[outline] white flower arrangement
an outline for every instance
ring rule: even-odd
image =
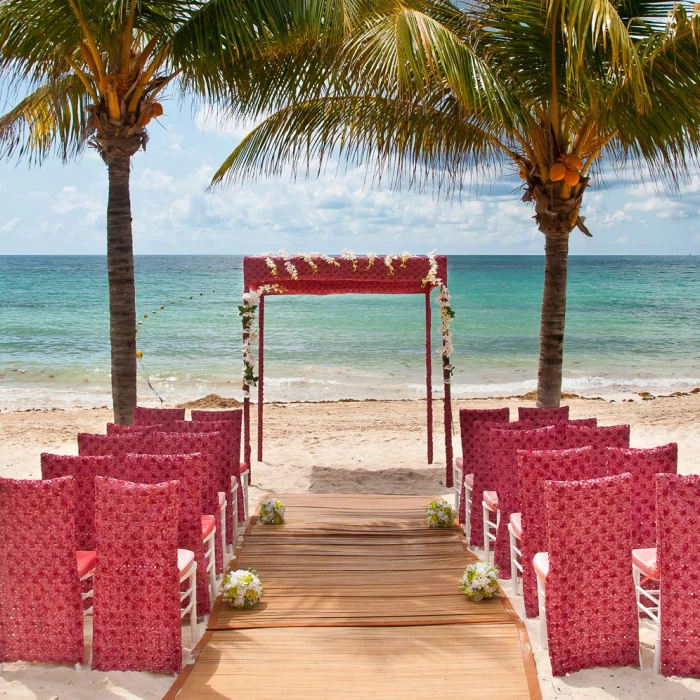
[[[318,254],[310,253],[311,254],[303,253],[299,253],[297,256],[305,262],[312,270],[313,274],[317,274],[318,270],[318,266],[313,259]]]
[[[498,578],[499,574],[498,569],[489,563],[479,562],[467,566],[464,572],[459,585],[459,590],[472,600],[477,601],[493,597],[499,590]]]
[[[278,277],[278,270],[273,258],[274,254],[273,252],[264,254],[266,266],[269,268],[273,277]]]
[[[261,502],[258,518],[259,522],[266,525],[280,525],[284,523],[285,507],[282,501],[271,497],[269,497]]]
[[[334,258],[330,256],[322,254],[321,254],[317,257],[319,257],[325,262],[329,265],[333,266],[340,267],[340,263]]]
[[[394,268],[392,262],[396,257],[396,256],[391,255],[387,255],[384,259],[384,263],[388,270],[388,275],[393,276],[394,274]]]
[[[352,262],[353,272],[356,272],[358,267],[358,262],[357,257],[353,251],[346,249],[342,249],[341,253],[343,258],[344,259]]]
[[[401,267],[405,269],[406,263],[409,259],[413,257],[411,253],[408,251],[404,251],[401,255]]]
[[[447,501],[439,499],[431,502],[426,510],[426,521],[430,527],[439,528],[444,528],[453,527],[457,512],[451,507]]]
[[[377,257],[375,253],[370,251],[367,255],[368,260],[368,264],[366,270],[368,270],[374,265],[376,257]]]
[[[296,267],[292,262],[290,257],[288,253],[285,249],[281,249],[278,253],[278,256],[284,261],[284,265],[286,270],[290,276],[293,281],[298,280],[298,272]]]
[[[250,608],[257,604],[262,597],[264,592],[261,582],[254,570],[238,570],[228,573],[222,581],[223,599],[233,607],[238,608]]]

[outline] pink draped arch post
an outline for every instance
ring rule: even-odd
[[[255,292],[259,297],[255,314],[258,322],[257,339],[258,352],[257,403],[258,416],[257,435],[257,460],[263,460],[264,364],[264,333],[265,297],[271,294],[296,295],[365,294],[422,294],[425,298],[425,329],[427,412],[427,462],[433,464],[432,356],[431,343],[431,315],[430,296],[433,289],[447,285],[447,260],[445,256],[377,256],[373,258],[356,256],[314,256],[245,256],[243,262],[244,293]],[[448,359],[443,365],[446,474],[452,476],[452,419],[450,381],[452,369]],[[247,390],[252,386],[250,382],[244,389],[244,457],[246,465],[250,466],[251,458],[250,397]],[[244,345],[251,349],[253,341],[244,322]]]

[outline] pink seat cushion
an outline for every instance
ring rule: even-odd
[[[533,559],[533,566],[538,577],[539,578],[546,581],[549,570],[549,558],[547,552],[540,552],[535,555]]]
[[[178,557],[178,570],[181,577],[184,574],[194,561],[194,554],[192,551],[184,549],[177,549]]]
[[[522,539],[522,520],[521,513],[513,513],[510,517],[510,524],[513,531],[515,535],[518,539]]]
[[[240,474],[244,474],[243,473],[248,471],[249,469],[249,467],[244,463],[240,463],[239,468]]]
[[[493,510],[499,510],[498,496],[496,491],[483,491],[483,499],[487,506],[489,506]]]
[[[96,560],[96,551],[77,551],[76,554],[78,573],[79,578],[81,578],[87,574],[95,568]]]
[[[463,458],[457,458],[456,461],[456,465],[460,470],[463,469]]]
[[[644,548],[640,549],[636,549],[632,551],[632,557],[633,561],[643,573],[646,576],[651,578],[658,579],[660,574],[657,559],[657,548]]]
[[[215,527],[215,517],[210,515],[203,515],[201,519],[202,521],[202,538],[205,539],[212,533]]]
[[[226,501],[226,493],[222,491],[218,491],[218,496],[219,508],[222,508],[224,504]]]
[[[471,490],[473,490],[474,482],[474,474],[472,473],[473,474],[468,474],[464,477],[464,481],[465,487]]]

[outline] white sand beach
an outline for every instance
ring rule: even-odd
[[[435,465],[426,465],[425,426],[425,403],[418,401],[272,404],[266,407],[264,462],[253,462],[252,503],[265,493],[354,493],[414,494],[446,496],[441,403],[435,403]],[[573,418],[596,416],[602,425],[630,423],[633,447],[646,447],[676,441],[679,445],[679,473],[700,473],[700,393],[682,396],[620,402],[586,399],[568,400]],[[76,434],[81,431],[102,432],[112,413],[106,409],[36,410],[0,413],[0,476],[19,478],[40,478],[40,452],[77,453]],[[0,697],[21,700],[104,698],[159,698],[168,690],[174,678],[142,673],[103,673],[42,664],[7,664],[0,678]],[[648,667],[642,672],[632,669],[595,669],[553,679],[547,653],[540,650],[538,621],[527,623],[545,699],[600,700],[607,699],[650,700],[662,697],[677,700],[700,697],[700,681],[668,679],[653,674]],[[453,410],[456,418],[458,408],[533,405],[517,400],[490,399],[453,402]],[[454,453],[460,455],[458,424],[455,418]],[[514,606],[521,611],[521,599],[514,598]]]

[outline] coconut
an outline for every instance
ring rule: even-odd
[[[565,173],[564,180],[568,186],[572,187],[578,184],[580,180],[580,175],[578,171],[574,169],[567,168]]]
[[[550,179],[553,181],[560,181],[564,179],[566,175],[567,169],[563,164],[557,163],[551,167],[550,172]]]
[[[564,160],[565,165],[569,168],[575,170],[579,170],[583,167],[583,163],[581,159],[575,155],[571,154],[566,156]]]
[[[152,104],[151,109],[151,116],[155,118],[163,115],[164,111],[163,110],[162,104],[156,102]]]

